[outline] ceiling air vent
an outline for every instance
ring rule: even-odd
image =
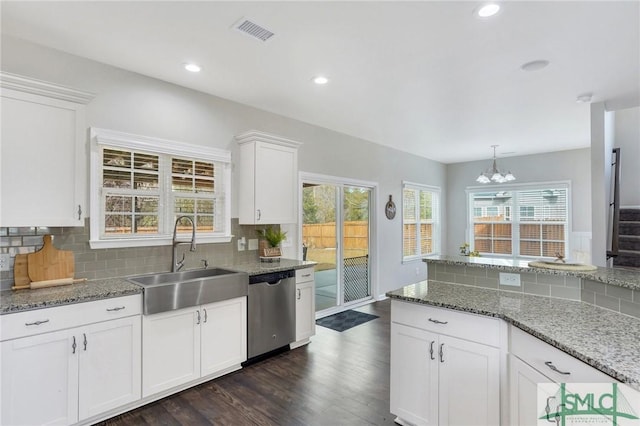
[[[242,18],[235,24],[233,28],[240,32],[259,40],[265,42],[275,35],[274,33],[255,23],[247,19]]]

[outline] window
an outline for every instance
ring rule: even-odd
[[[230,153],[225,151],[99,129],[92,129],[91,160],[91,248],[162,245],[171,244],[174,224],[180,216],[187,216],[195,222],[198,242],[221,242],[230,241],[230,212],[229,199]],[[190,221],[184,219],[178,223],[177,233],[191,233]]]
[[[508,191],[491,191],[481,190],[469,192],[471,241],[473,241],[473,249],[484,255],[506,255],[512,257],[554,257],[558,254],[568,255],[568,200],[569,184],[555,184],[550,186],[541,187],[519,188]],[[518,214],[512,217],[511,212]],[[477,215],[480,210],[483,214]]]
[[[403,260],[410,260],[419,258],[423,256],[437,253],[439,250],[440,239],[439,218],[439,189],[416,184],[403,183]]]

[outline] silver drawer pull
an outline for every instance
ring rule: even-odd
[[[447,321],[440,321],[436,319],[429,318],[428,320],[431,322],[438,324],[446,324],[449,322]]]
[[[49,321],[49,319],[41,321],[40,320],[33,322],[29,323],[25,323],[26,327],[27,326],[39,325],[50,322]]]
[[[552,370],[560,374],[565,375],[569,375],[572,373],[568,372],[565,372],[558,369],[551,361],[548,361],[544,364]]]
[[[309,277],[311,276],[310,272],[309,274],[302,274],[302,277],[306,277],[304,278]]]
[[[115,311],[124,310],[125,308],[125,306],[120,306],[122,307],[108,308],[105,310],[108,311],[110,311],[108,312]]]

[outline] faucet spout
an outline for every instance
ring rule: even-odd
[[[176,261],[177,255],[177,249],[178,245],[185,244],[190,244],[190,251],[196,251],[195,224],[192,218],[188,216],[181,216],[176,219],[174,226],[172,242],[172,272],[179,271],[184,265],[185,258],[184,254],[180,261]],[[192,233],[190,242],[182,241],[177,240],[177,227],[179,222],[184,219],[191,223],[191,227]]]

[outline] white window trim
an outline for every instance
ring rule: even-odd
[[[567,191],[567,219],[565,233],[565,256],[569,256],[572,251],[571,245],[572,213],[572,200],[571,181],[565,180],[553,181],[518,184],[471,186],[466,188],[467,208],[467,217],[466,221],[467,225],[466,234],[471,250],[474,250],[474,230],[472,225],[473,215],[473,211],[472,194],[477,192],[496,191],[518,191],[542,189],[546,189],[550,187],[565,187]],[[497,254],[483,254],[482,256],[488,258],[499,258],[533,260],[531,256],[523,256],[513,255],[509,256]],[[520,237],[518,226],[512,229],[512,248],[515,241],[519,241]],[[513,206],[512,219],[515,217],[516,206]],[[518,221],[519,224],[519,206],[517,206]]]
[[[402,263],[409,263],[422,260],[426,256],[431,256],[440,254],[441,250],[441,230],[442,226],[441,221],[441,188],[439,187],[412,182],[406,181],[402,181],[402,190],[400,199],[402,203],[401,210],[401,232],[404,233],[404,207],[403,203],[404,189],[422,190],[432,192],[437,195],[437,208],[433,214],[433,222],[434,226],[433,233],[433,252],[427,254],[421,253],[417,255],[409,256],[404,256],[404,235],[402,235],[400,248],[402,256]]]
[[[135,238],[101,239],[100,234],[101,197],[100,198],[101,182],[100,146],[106,146],[131,150],[138,150],[151,153],[170,155],[217,162],[224,164],[223,174],[224,218],[224,231],[214,236],[210,235],[197,235],[197,243],[214,243],[231,241],[231,204],[230,200],[231,188],[231,151],[156,138],[97,128],[90,128],[90,248],[114,248],[160,246],[172,244],[172,234],[164,234],[153,237]],[[159,215],[170,215],[166,210],[167,206],[161,201],[159,207]]]

